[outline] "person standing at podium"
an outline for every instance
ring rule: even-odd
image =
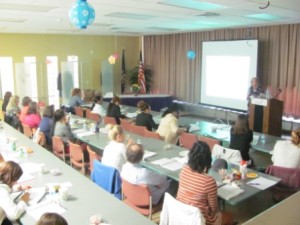
[[[259,97],[262,92],[262,90],[259,83],[257,78],[255,77],[254,76],[251,80],[251,86],[249,88],[247,96],[248,106],[249,108],[250,103],[250,99],[254,97]]]

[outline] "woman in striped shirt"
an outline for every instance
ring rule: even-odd
[[[204,142],[198,141],[194,145],[190,151],[188,157],[189,155],[188,163],[182,170],[180,176],[179,183],[179,187],[177,195],[177,199],[182,202],[186,204],[192,205],[199,208],[204,217],[206,221],[206,225],[226,225],[232,224],[233,220],[231,215],[227,213],[223,212],[222,213],[218,210],[217,193],[217,187],[216,182],[213,177],[209,176],[207,173],[211,166],[211,153],[208,145]]]

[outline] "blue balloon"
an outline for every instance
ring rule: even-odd
[[[190,49],[187,53],[187,58],[191,60],[194,59],[195,59],[196,55],[195,51],[191,50]]]
[[[69,17],[72,24],[73,24],[80,29],[86,29],[88,25],[89,25],[94,21],[95,17],[95,11],[93,7],[85,0],[77,0],[77,2],[70,8],[69,13]]]

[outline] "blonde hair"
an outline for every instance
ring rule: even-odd
[[[123,134],[123,130],[121,126],[119,125],[111,125],[111,124],[106,127],[109,129],[108,134],[108,138],[109,136],[110,140],[116,140],[116,139],[118,135],[122,135]]]
[[[300,128],[297,129],[291,132],[291,139],[292,143],[298,146],[299,148],[300,146]]]
[[[20,96],[14,95],[13,95],[9,100],[9,102],[8,102],[6,110],[16,109],[14,108],[18,107],[19,97]]]
[[[79,88],[74,88],[71,93],[71,96],[80,95],[81,93],[81,89]]]

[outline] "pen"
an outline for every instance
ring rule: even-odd
[[[42,201],[43,199],[47,194],[46,190],[45,192],[37,202],[38,203]]]
[[[248,183],[248,185],[259,185],[259,183]]]

